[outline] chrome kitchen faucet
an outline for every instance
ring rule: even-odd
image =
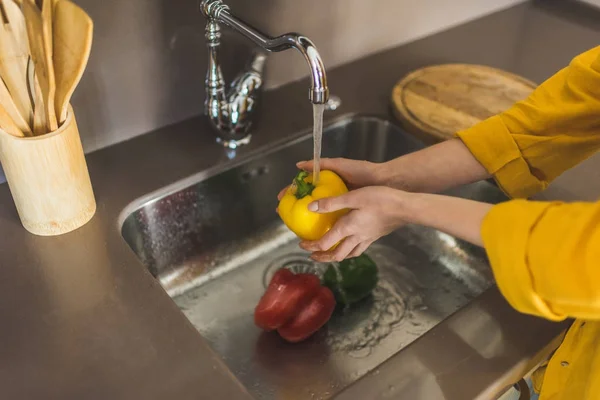
[[[311,75],[311,86],[309,92],[309,100],[314,104],[326,104],[329,98],[325,68],[317,49],[310,39],[297,33],[289,33],[273,38],[266,35],[237,18],[229,12],[229,7],[220,0],[200,0],[200,10],[208,20],[205,34],[209,51],[208,70],[205,84],[206,90],[205,112],[218,133],[217,141],[232,150],[243,144],[249,143],[251,136],[250,131],[255,115],[263,85],[263,69],[267,54],[263,51],[256,51],[247,66],[233,81],[227,93],[218,55],[221,34],[219,24],[223,24],[240,33],[268,52],[278,52],[294,48],[303,55],[310,69]]]

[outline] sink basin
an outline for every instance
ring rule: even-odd
[[[283,226],[275,212],[277,192],[296,174],[295,162],[310,157],[312,150],[312,137],[308,134],[217,171],[172,186],[129,205],[122,227],[124,239],[231,370],[255,398],[330,398],[378,366],[465,305],[493,284],[493,277],[483,250],[436,230],[415,226],[406,226],[375,243],[366,251],[380,267],[380,281],[372,296],[352,308],[336,314],[326,326],[307,341],[297,344],[287,344],[274,333],[264,333],[253,325],[253,310],[273,272],[280,267],[321,273],[326,266],[309,261],[308,255],[297,246],[298,240]],[[351,117],[325,127],[322,153],[326,157],[344,157],[381,162],[422,148],[423,144],[392,123],[373,117]],[[488,181],[459,188],[448,194],[494,203],[507,200],[501,191]]]

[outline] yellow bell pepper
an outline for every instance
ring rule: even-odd
[[[338,175],[331,171],[327,170],[323,170],[320,174],[319,181],[315,184],[312,183],[313,179],[313,175],[301,170],[294,180],[292,184],[280,201],[278,206],[279,214],[286,226],[298,236],[302,239],[311,241],[318,240],[328,231],[329,231],[338,219],[348,211],[342,210],[330,213],[322,214],[314,212],[308,210],[307,206],[312,202],[319,199],[338,196],[347,193],[348,189],[343,181]]]

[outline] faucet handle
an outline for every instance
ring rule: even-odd
[[[256,49],[243,71],[232,81],[228,94],[228,102],[230,106],[231,130],[237,133],[248,132],[252,124],[255,113],[253,112],[258,105],[264,82],[263,73],[267,56],[265,52]]]
[[[259,48],[256,48],[253,53],[247,65],[248,70],[252,70],[261,75],[263,74],[264,68],[267,59],[268,53],[263,50]]]

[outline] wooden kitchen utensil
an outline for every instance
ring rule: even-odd
[[[0,78],[0,105],[8,115],[12,121],[16,124],[19,130],[23,135],[28,136],[33,136],[28,122],[26,121],[18,110],[10,94],[3,81]]]
[[[429,143],[441,141],[454,137],[456,132],[468,128],[485,119],[506,110],[516,102],[525,99],[535,89],[536,84],[522,77],[497,69],[485,66],[465,64],[446,64],[422,68],[410,73],[397,83],[392,92],[392,105],[394,113],[406,129]]]
[[[20,114],[22,118],[12,117],[16,123],[20,120],[30,121],[33,115],[32,106],[28,93],[27,86],[27,68],[29,57],[29,48],[27,42],[27,37],[25,27],[25,22],[18,5],[10,1],[5,1],[0,4],[3,11],[3,15],[7,20],[3,20],[0,26],[0,75],[8,91],[11,95],[13,103]],[[11,111],[7,104],[3,104],[7,110],[7,112]]]
[[[18,5],[13,2],[2,2],[0,4],[3,8],[5,15],[8,20],[8,26],[16,51],[20,58],[13,60],[18,64],[11,66],[20,70],[24,65],[25,71],[25,81],[19,82],[19,92],[14,97],[18,99],[22,98],[25,103],[25,109],[24,114],[19,110],[12,96],[3,80],[0,79],[0,103],[2,107],[11,119],[18,127],[20,132],[26,136],[32,136],[30,125],[33,111],[27,89],[26,76],[29,50],[25,25],[24,17]],[[19,71],[19,79],[24,78]]]
[[[58,126],[55,109],[55,92],[56,88],[55,84],[54,69],[52,59],[52,47],[51,36],[47,30],[48,23],[45,28],[42,13],[33,0],[24,0],[22,4],[22,8],[25,19],[31,55],[35,66],[35,74],[39,82],[42,92],[43,102],[48,133],[56,130]]]
[[[46,111],[44,106],[42,90],[39,82],[35,74],[35,67],[33,62],[31,59],[28,66],[28,75],[27,80],[29,93],[33,103],[33,111],[32,130],[35,135],[42,135],[48,132],[46,120]]]
[[[52,58],[53,54],[53,12],[54,0],[42,0],[41,14],[42,18],[43,26],[43,33],[44,41],[46,44],[46,49],[49,53],[49,57]]]
[[[4,129],[8,133],[16,137],[24,137],[23,133],[16,124],[10,115],[5,111],[4,107],[0,106],[0,128]]]
[[[71,96],[80,80],[88,61],[92,45],[93,23],[87,14],[79,7],[70,1],[66,0],[58,0],[54,9],[54,29],[53,33],[54,47],[54,68],[56,76],[56,98],[55,107],[58,113],[59,123],[65,120]]]
[[[32,233],[45,236],[62,234],[73,230],[83,225],[92,218],[96,209],[96,205],[88,171],[74,114],[70,107],[67,118],[58,130],[44,135],[27,138],[17,138],[0,128],[0,158],[19,216],[24,227]]]

